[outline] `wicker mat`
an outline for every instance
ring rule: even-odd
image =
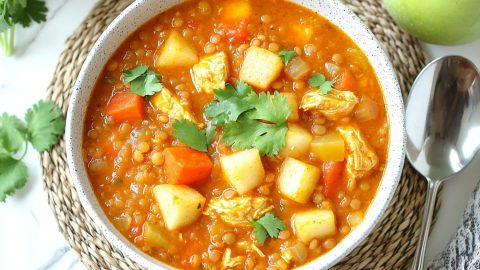
[[[333,269],[405,269],[411,260],[416,246],[420,224],[420,217],[425,196],[425,184],[410,166],[406,165],[397,191],[383,220],[369,238]],[[90,269],[141,269],[137,265],[109,243],[95,226],[80,204],[77,194],[69,179],[64,140],[53,149],[41,155],[45,191],[61,231],[73,249],[78,252],[83,263]],[[48,89],[48,98],[54,101],[66,112],[71,92],[79,71],[91,47],[106,27],[133,0],[108,0],[99,2],[72,36],[67,41],[55,72],[55,75]],[[418,41],[398,28],[381,5],[381,0],[343,0],[367,24],[385,48],[396,70],[405,97],[416,75],[425,64],[426,57]]]

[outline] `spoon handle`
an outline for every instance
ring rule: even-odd
[[[427,178],[427,183],[428,187],[427,192],[424,208],[423,219],[421,227],[420,236],[412,266],[412,270],[422,270],[424,265],[424,259],[426,247],[430,229],[433,214],[435,206],[436,197],[441,183],[441,181],[433,181]]]

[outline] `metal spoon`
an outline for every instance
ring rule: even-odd
[[[406,106],[407,156],[410,162],[416,170],[426,178],[428,187],[419,242],[411,269],[423,269],[425,251],[438,189],[443,181],[449,179],[468,165],[480,149],[480,75],[474,64],[467,59],[459,56],[449,56],[435,60],[424,68],[417,78],[412,87]]]

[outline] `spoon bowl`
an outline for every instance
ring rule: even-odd
[[[425,206],[424,217],[420,234],[419,246],[416,253],[412,269],[422,269],[426,244],[437,192],[441,182],[452,177],[466,167],[474,158],[476,154],[480,149],[480,78],[479,71],[472,62],[462,56],[448,56],[435,60],[425,67],[419,75],[413,85],[406,106],[407,155],[408,159],[415,169],[427,179],[428,188]]]

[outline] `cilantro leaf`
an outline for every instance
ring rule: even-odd
[[[285,96],[275,91],[273,96],[265,93],[265,92],[259,94],[257,101],[255,105],[255,110],[250,113],[249,117],[253,119],[258,119],[270,122],[277,124],[281,124],[287,120],[291,113],[291,109],[289,105]]]
[[[273,238],[278,238],[279,232],[286,229],[285,223],[281,220],[272,212],[268,212],[262,217],[249,223],[254,227],[255,231],[255,235],[258,242],[263,245],[267,237],[267,236]]]
[[[215,125],[222,125],[227,122],[236,121],[241,114],[254,108],[253,100],[256,98],[256,94],[250,86],[241,81],[237,81],[237,89],[230,85],[227,85],[225,89],[217,90],[213,90],[218,100],[213,101],[206,106],[204,111],[204,115],[212,119],[212,123]]]
[[[206,127],[205,131],[207,142],[207,144],[211,144],[214,140],[216,135],[216,127],[209,122],[207,125],[207,129]]]
[[[253,148],[257,148],[262,155],[267,155],[272,156],[278,154],[285,145],[286,139],[286,134],[288,127],[286,123],[278,124],[268,124],[254,119],[250,119],[248,114],[240,117],[238,121],[225,124],[222,139],[227,145],[232,146],[240,150]]]
[[[124,70],[123,73],[125,77],[124,83],[130,83],[141,76],[148,70],[148,66],[143,65],[139,65],[134,68],[129,70]]]
[[[19,24],[25,27],[29,27],[34,22],[39,23],[45,21],[48,10],[46,6],[45,1],[41,0],[0,0],[0,44],[6,56],[13,54],[14,45],[15,25]]]
[[[335,80],[327,81],[324,75],[320,73],[316,72],[309,78],[308,83],[311,87],[319,87],[319,93],[324,94],[324,95],[329,93],[328,92],[332,90]]]
[[[0,157],[5,156],[9,156],[13,155],[21,149],[25,142],[25,129],[22,122],[16,117],[3,113],[0,117]]]
[[[205,116],[211,118],[211,124],[218,125],[225,127],[221,139],[228,145],[242,150],[252,148],[257,148],[262,155],[276,155],[284,147],[287,128],[286,121],[291,113],[291,109],[285,97],[276,91],[273,95],[265,93],[256,94],[250,86],[242,81],[237,81],[237,88],[229,85],[223,90],[214,90],[217,100],[213,101],[205,108],[204,112]]]
[[[24,186],[26,182],[27,178],[27,169],[26,165],[22,161],[14,159],[10,157],[0,157],[0,202],[4,202],[7,196],[14,194],[16,190]]]
[[[163,86],[161,83],[162,78],[161,75],[157,74],[146,66],[141,65],[129,70],[124,70],[123,74],[125,78],[123,83],[127,84],[130,83],[130,91],[135,94],[142,96],[150,96],[162,90]]]
[[[285,50],[280,50],[278,54],[281,58],[285,66],[289,63],[291,59],[293,59],[296,55],[295,51],[291,50],[293,51]]]
[[[254,227],[255,233],[255,237],[259,244],[262,245],[263,245],[266,240],[268,236],[268,233],[264,227],[259,223],[255,221],[250,221],[250,224]]]
[[[46,15],[48,10],[46,6],[45,1],[37,0],[24,0],[22,4],[21,1],[16,1],[22,8],[15,9],[15,13],[11,14],[15,23],[20,23],[24,27],[29,27],[32,22],[40,23],[41,22],[46,21]]]
[[[58,136],[64,133],[65,122],[62,117],[62,113],[60,109],[56,107],[52,101],[40,101],[28,110],[25,116],[25,119],[27,126],[26,134],[28,139],[36,150],[40,152],[50,149],[54,144],[58,143]]]
[[[196,124],[186,119],[176,120],[172,125],[173,128],[172,135],[193,149],[204,152],[208,152],[207,137],[205,130],[201,130]]]

